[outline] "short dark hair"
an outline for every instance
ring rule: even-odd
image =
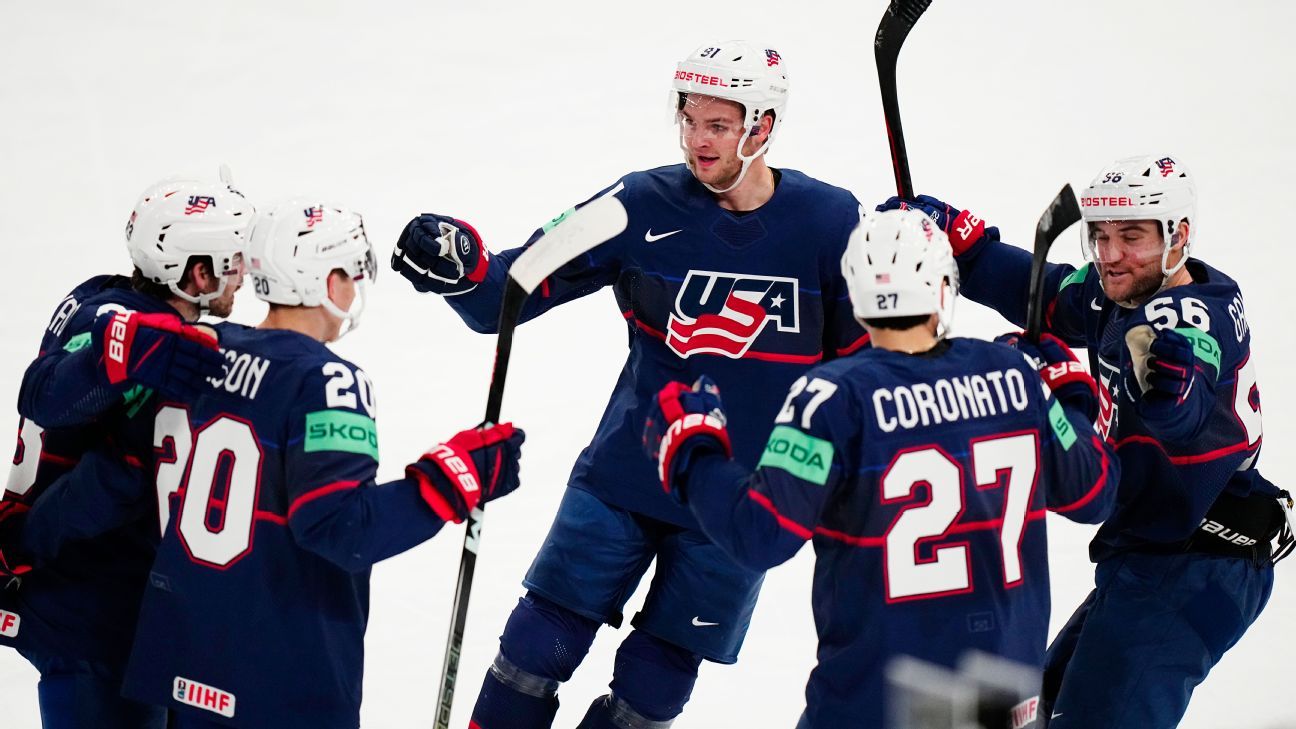
[[[166,284],[159,283],[147,278],[139,268],[135,266],[131,275],[131,285],[132,289],[161,300],[167,300],[175,295]],[[192,272],[195,265],[205,265],[208,271],[215,272],[211,256],[191,256],[186,263],[181,278],[176,287],[182,289],[192,281]]]
[[[917,327],[926,323],[930,319],[930,314],[879,318],[869,318],[863,320],[866,325],[873,328],[891,330],[905,330]]]

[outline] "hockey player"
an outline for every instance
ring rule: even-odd
[[[363,371],[324,346],[355,325],[363,308],[363,288],[375,273],[373,254],[359,214],[323,205],[288,203],[259,218],[247,253],[255,290],[271,309],[258,329],[225,323],[218,326],[227,369],[196,399],[157,402],[156,425],[143,444],[159,448],[132,477],[122,459],[99,458],[58,483],[28,516],[36,552],[57,549],[76,515],[113,514],[144,504],[161,518],[162,539],[144,597],[124,691],[132,698],[172,709],[175,727],[354,729],[358,726],[370,565],[426,541],[448,521],[461,522],[477,503],[497,498],[516,489],[523,432],[507,423],[462,432],[407,467],[404,479],[375,485],[378,452],[374,387]],[[104,480],[118,485],[112,490],[92,487]]]
[[[135,269],[131,277],[99,275],[79,285],[58,304],[40,343],[40,355],[27,369],[19,396],[20,428],[14,462],[0,505],[0,563],[15,559],[24,515],[48,487],[87,451],[116,436],[129,422],[149,420],[149,408],[159,397],[191,394],[208,374],[219,373],[221,361],[214,337],[190,324],[203,310],[225,317],[241,282],[241,253],[254,211],[241,194],[225,183],[172,178],[150,187],[139,199],[126,226],[126,242]],[[156,539],[148,520],[140,520],[94,539],[70,546],[61,556],[34,569],[9,561],[7,570],[22,577],[0,593],[0,644],[15,647],[40,673],[38,693],[44,727],[163,727],[165,711],[120,698],[120,686],[140,597]]]
[[[1086,347],[1101,384],[1098,429],[1116,448],[1123,468],[1118,505],[1090,545],[1097,585],[1049,647],[1044,698],[1053,729],[1101,727],[1108,729],[1174,727],[1184,713],[1193,690],[1261,612],[1270,594],[1273,578],[1270,541],[1283,521],[1274,486],[1261,477],[1255,467],[1261,443],[1261,415],[1255,362],[1249,354],[1250,332],[1238,284],[1190,254],[1197,224],[1195,182],[1182,161],[1175,156],[1152,155],[1122,159],[1103,169],[1081,196],[1087,264],[1080,268],[1050,264],[1045,281],[1049,297],[1045,328],[1071,345]],[[1031,254],[1000,242],[996,228],[931,197],[910,201],[890,200],[886,207],[908,205],[923,209],[950,233],[969,298],[993,307],[1013,322],[1024,322]]]
[[[662,488],[691,509],[706,534],[742,565],[757,572],[785,562],[813,538],[817,557],[812,600],[819,637],[819,661],[806,686],[807,709],[797,727],[882,727],[886,705],[884,671],[889,659],[902,654],[953,667],[965,650],[978,649],[1028,665],[1042,666],[1050,611],[1045,512],[1051,510],[1077,521],[1096,524],[1111,510],[1117,473],[1113,455],[1088,420],[1097,408],[1096,386],[1066,347],[1051,339],[1034,346],[1013,340],[1046,362],[1038,374],[1020,352],[1000,344],[946,337],[959,281],[947,238],[928,217],[914,210],[872,213],[862,220],[841,262],[854,312],[871,335],[872,348],[815,368],[792,383],[755,471],[731,459],[730,430],[740,424],[724,415],[718,392],[705,380],[693,389],[673,382],[659,393],[644,438],[657,457]]]
[[[766,45],[729,40],[699,48],[676,67],[672,93],[686,163],[628,174],[598,195],[616,195],[630,213],[627,231],[556,272],[526,304],[524,320],[610,285],[629,331],[629,356],[593,440],[578,459],[549,534],[523,581],[527,590],[504,629],[499,653],[486,676],[472,716],[473,726],[488,729],[550,726],[558,707],[556,692],[580,664],[601,624],[620,625],[624,604],[654,558],[657,569],[643,609],[618,650],[610,694],[594,701],[583,727],[665,727],[679,714],[691,693],[701,660],[735,663],[763,576],[735,565],[701,533],[689,511],[650,487],[657,477],[641,455],[641,424],[656,392],[669,381],[711,373],[722,385],[751,394],[733,405],[739,426],[732,434],[737,460],[754,467],[766,434],[758,430],[778,409],[777,395],[811,365],[863,347],[865,334],[851,316],[837,264],[859,213],[854,196],[793,170],[769,168],[764,157],[784,121],[789,86],[780,54]],[[471,226],[441,215],[414,218],[400,237],[391,264],[420,290],[437,292],[476,331],[493,331],[508,268],[526,246],[497,254],[488,252]],[[530,239],[563,222],[561,216]]]

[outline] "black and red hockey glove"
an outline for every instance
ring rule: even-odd
[[[686,499],[684,484],[688,468],[701,455],[707,453],[719,453],[732,458],[732,450],[718,387],[709,377],[701,376],[691,388],[680,382],[670,382],[656,396],[645,424],[643,441],[646,451],[657,460],[659,480],[664,490],[682,501]]]
[[[998,240],[998,229],[993,227],[987,228],[983,220],[970,212],[961,210],[933,197],[924,194],[911,199],[893,197],[876,207],[877,211],[900,209],[917,209],[928,215],[946,234],[950,242],[953,253],[958,257],[989,236],[991,240]]]
[[[503,423],[486,428],[461,431],[448,441],[431,449],[417,461],[407,466],[406,475],[418,482],[423,499],[444,521],[462,522],[478,504],[488,502],[512,492],[519,487],[520,451],[526,434],[509,423]]]
[[[1014,347],[1034,361],[1042,379],[1054,395],[1064,406],[1083,414],[1089,422],[1094,422],[1098,416],[1099,400],[1097,384],[1073,352],[1062,340],[1051,334],[1043,334],[1037,344],[1029,341],[1019,332],[999,336],[994,341]]]
[[[112,385],[127,383],[142,385],[179,399],[190,399],[209,386],[207,378],[221,376],[224,362],[217,340],[210,328],[186,323],[176,314],[127,312],[101,316],[95,322],[92,332],[92,342],[99,353],[107,382]]]

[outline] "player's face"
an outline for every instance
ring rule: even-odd
[[[1164,241],[1159,222],[1150,220],[1130,221],[1123,220],[1088,223],[1090,251],[1100,273],[1103,289],[1108,298],[1116,302],[1137,304],[1160,289],[1163,283],[1162,260]]]
[[[688,99],[678,116],[682,147],[690,170],[699,181],[720,188],[729,187],[741,172],[742,163],[738,155],[738,144],[743,135],[743,110],[741,105],[731,101],[693,94]]]
[[[241,255],[236,255],[232,260],[230,268],[222,273],[225,283],[225,287],[222,295],[209,303],[208,313],[214,317],[225,318],[231,315],[235,295],[242,285],[244,273],[244,267]]]

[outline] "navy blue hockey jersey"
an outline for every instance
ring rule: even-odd
[[[523,321],[610,285],[628,328],[629,355],[592,441],[579,457],[568,482],[622,508],[686,527],[695,524],[691,514],[657,489],[654,467],[642,457],[642,427],[651,398],[669,381],[691,382],[706,373],[726,392],[745,393],[730,403],[735,427],[730,430],[736,459],[753,467],[766,436],[765,425],[778,409],[780,393],[810,365],[856,350],[867,342],[865,334],[853,318],[839,263],[849,235],[859,221],[859,203],[850,193],[791,170],[782,170],[772,198],[757,210],[739,215],[723,209],[683,164],[630,174],[602,193],[615,194],[629,211],[626,231],[555,272],[526,303]],[[475,290],[445,299],[473,329],[486,333],[495,329],[508,267],[526,246],[492,256],[485,278]],[[528,245],[561,221],[566,213],[533,234]]]
[[[358,725],[371,564],[431,538],[444,524],[424,502],[413,479],[375,485],[378,453],[375,390],[364,372],[308,336],[285,330],[260,330],[227,323],[217,327],[226,364],[223,376],[212,380],[212,390],[189,403],[159,402],[149,442],[148,470],[138,486],[155,495],[152,508],[160,512],[162,541],[149,576],[123,692],[131,698],[242,727],[354,728]],[[89,498],[122,499],[101,489]]]
[[[871,349],[815,368],[791,385],[755,472],[714,454],[701,460],[687,476],[688,503],[707,535],[740,563],[760,571],[790,559],[808,539],[817,552],[812,604],[819,638],[818,661],[806,687],[808,727],[882,727],[885,703],[884,670],[889,660],[902,654],[953,667],[965,650],[976,649],[1034,666],[1042,666],[1050,612],[1045,512],[1051,510],[1088,524],[1102,520],[1112,508],[1118,471],[1114,455],[1080,414],[1067,411],[1047,393],[1034,369],[1016,349],[976,340],[952,339],[923,356]]]
[[[148,513],[161,542],[148,577],[124,691],[132,698],[242,727],[354,727],[358,724],[370,565],[432,537],[443,526],[410,479],[375,485],[378,448],[373,387],[365,373],[312,339],[290,331],[254,329],[224,322],[217,326],[226,363],[221,377],[209,380],[213,390],[191,402],[160,401],[152,404],[147,428],[132,424],[119,434],[119,448],[94,450],[49,489],[28,514],[24,543],[41,555],[69,548],[68,540],[92,536]]]
[[[1256,365],[1250,354],[1250,332],[1240,288],[1230,277],[1194,258],[1186,263],[1193,283],[1166,289],[1138,308],[1122,308],[1104,296],[1098,272],[1093,266],[1049,265],[1045,281],[1046,291],[1055,292],[1048,302],[1046,328],[1073,346],[1088,347],[1092,372],[1100,383],[1101,406],[1097,429],[1114,445],[1121,460],[1123,474],[1117,508],[1095,538],[1090,551],[1095,561],[1127,549],[1179,542],[1190,537],[1219,495],[1225,492],[1241,497],[1274,490],[1255,470],[1262,439],[1262,422]],[[1179,418],[1167,423],[1148,422],[1140,411],[1140,394],[1130,392],[1133,364],[1124,336],[1131,328],[1145,324],[1157,329],[1173,329],[1192,341],[1196,357],[1196,379],[1190,397],[1201,399],[1202,422]],[[1014,322],[1024,322],[1030,253],[998,241],[980,244],[959,260],[965,296],[994,308]]]
[[[92,278],[73,289],[58,305],[42,338],[39,357],[28,367],[19,396],[21,419],[18,445],[0,509],[29,510],[59,477],[71,470],[90,449],[105,447],[130,422],[150,420],[150,391],[125,384],[111,387],[99,373],[101,366],[89,345],[95,317],[112,311],[176,312],[164,302],[129,288],[129,278],[105,275]],[[156,540],[150,520],[140,519],[89,540],[72,543],[55,558],[41,562],[23,581],[21,589],[0,591],[0,611],[12,614],[0,634],[0,642],[44,655],[95,661],[116,672],[124,667],[130,646],[141,592]]]

